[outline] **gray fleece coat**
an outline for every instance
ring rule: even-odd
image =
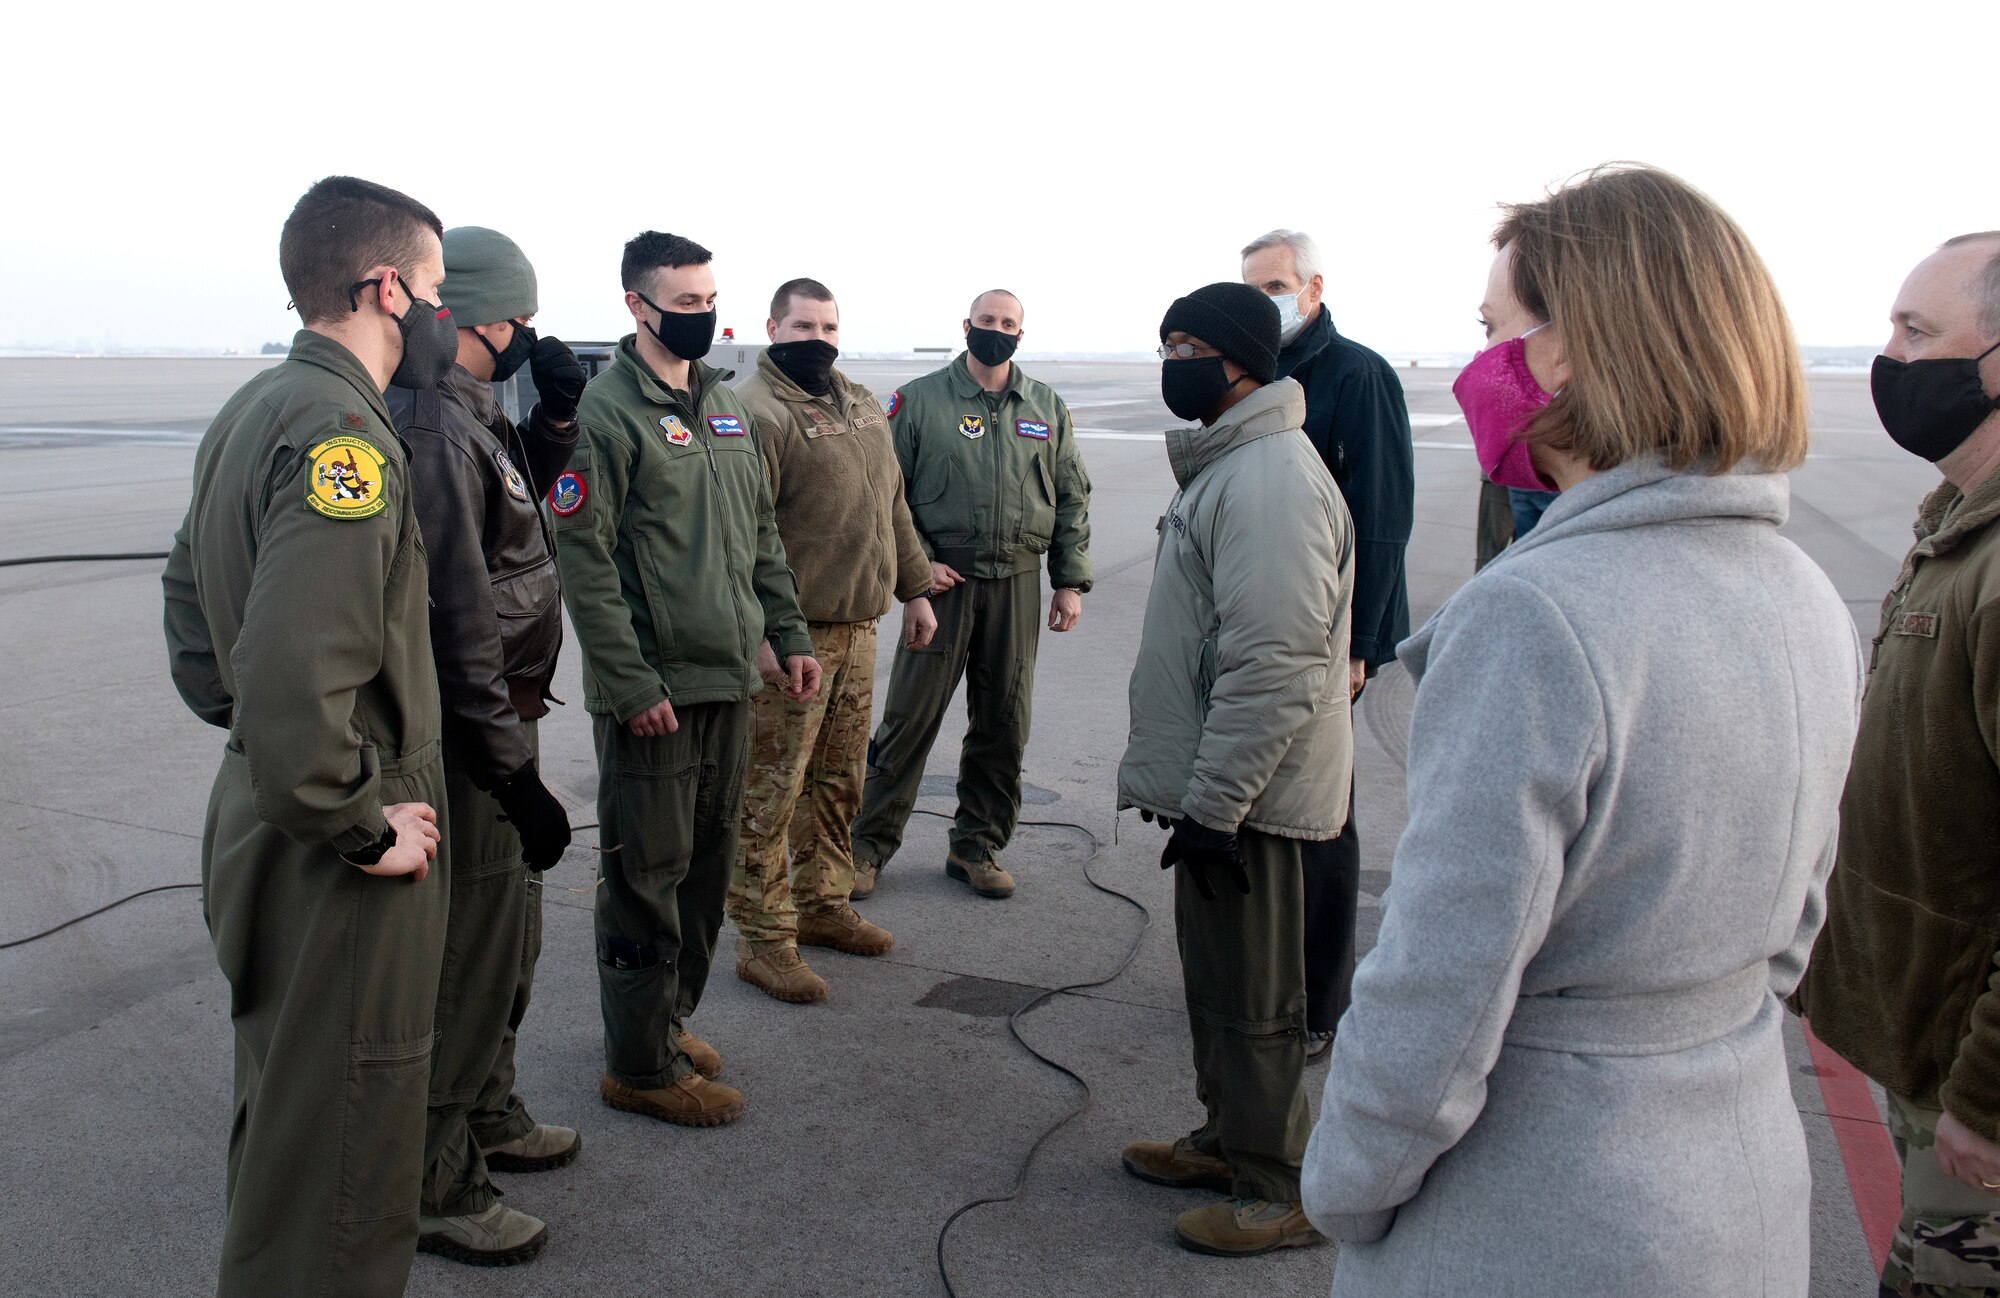
[[[1262,387],[1209,426],[1169,431],[1166,448],[1180,488],[1163,519],[1140,647],[1130,682],[1130,741],[1119,771],[1119,804],[1232,832],[1246,826],[1272,835],[1305,840],[1333,839],[1344,824],[1353,755],[1347,669],[1355,533],[1341,495],[1301,430],[1306,408],[1301,386],[1288,378]]]
[[[1305,1208],[1324,1232],[1343,1241],[1332,1293],[1373,1298],[1580,1294],[1662,1298],[1807,1294],[1810,1174],[1782,1046],[1780,998],[1795,987],[1822,914],[1839,802],[1858,715],[1861,656],[1850,616],[1824,574],[1777,531],[1789,504],[1783,475],[1672,473],[1651,459],[1592,476],[1561,496],[1532,534],[1467,583],[1398,653],[1418,683],[1409,743],[1408,826],[1396,852],[1378,943],[1358,969],[1302,1173]]]

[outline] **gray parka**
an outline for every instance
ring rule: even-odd
[[[1161,521],[1155,570],[1130,687],[1130,741],[1119,771],[1119,808],[1138,808],[1232,832],[1244,826],[1288,839],[1323,840],[1336,837],[1345,821],[1352,763],[1352,735],[1346,672],[1354,556],[1353,525],[1338,490],[1301,430],[1305,415],[1304,390],[1289,378],[1267,385],[1228,411],[1213,426],[1169,431],[1167,450],[1180,488]]]

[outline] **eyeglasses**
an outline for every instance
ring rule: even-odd
[[[1162,360],[1175,359],[1191,359],[1203,353],[1199,349],[1201,345],[1191,342],[1161,344],[1156,353]],[[1207,354],[1216,354],[1211,347]]]

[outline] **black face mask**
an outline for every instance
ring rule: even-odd
[[[449,310],[436,303],[426,302],[410,293],[407,281],[401,281],[412,305],[396,318],[402,340],[402,356],[390,379],[390,385],[410,389],[428,389],[439,385],[457,360],[457,329]],[[380,284],[380,279],[372,279],[350,286],[350,305],[358,311],[358,292],[363,288]]]
[[[973,357],[987,367],[997,367],[1008,362],[1014,354],[1019,344],[1019,335],[972,326],[967,335],[967,347]]]
[[[493,357],[494,363],[493,382],[502,382],[514,375],[530,358],[539,335],[529,326],[515,322],[511,340],[504,349],[496,349],[484,334],[475,334]]]
[[[640,300],[659,315],[658,322],[646,326],[663,348],[679,359],[690,361],[701,359],[711,350],[717,321],[717,312],[713,309],[697,313],[667,312],[640,292]]]
[[[1241,376],[1233,381],[1226,377],[1223,356],[1163,361],[1161,372],[1161,389],[1164,402],[1176,417],[1186,421],[1202,421],[1212,412],[1231,388],[1249,376]]]
[[[836,347],[820,338],[772,344],[767,350],[775,365],[789,378],[811,395],[824,396],[832,390],[831,371],[839,353]]]
[[[2000,348],[1998,342],[1976,358],[1945,358],[1902,362],[1883,355],[1874,359],[1870,388],[1880,420],[1894,441],[1908,452],[1935,463],[1958,448],[2000,404],[2000,397],[1987,397],[1979,376],[1979,363]]]

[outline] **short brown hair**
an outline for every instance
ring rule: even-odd
[[[317,182],[299,199],[282,228],[279,253],[282,277],[304,324],[335,320],[356,309],[348,291],[374,265],[393,265],[405,279],[426,250],[425,231],[442,239],[443,225],[431,209],[394,189],[353,177],[332,175]]]
[[[1996,247],[1994,255],[1985,265],[1972,288],[1980,303],[1979,325],[1988,335],[2000,335],[2000,230],[1959,235],[1946,241],[1941,247],[1949,248],[1982,241],[1995,241]]]
[[[801,277],[793,279],[779,286],[772,298],[769,318],[774,321],[781,321],[785,319],[793,297],[797,296],[820,302],[835,302],[834,295],[825,285],[814,279]]]
[[[1538,202],[1506,205],[1493,244],[1512,248],[1512,287],[1523,307],[1558,330],[1571,374],[1568,384],[1523,432],[1523,439],[1579,458],[1600,471],[1642,455],[1657,454],[1675,471],[1700,461],[1706,472],[1721,473],[1746,460],[1773,471],[1798,466],[1807,451],[1808,399],[1794,335],[1768,270],[1740,228],[1708,197],[1673,175],[1651,167],[1621,163],[1602,165]]]

